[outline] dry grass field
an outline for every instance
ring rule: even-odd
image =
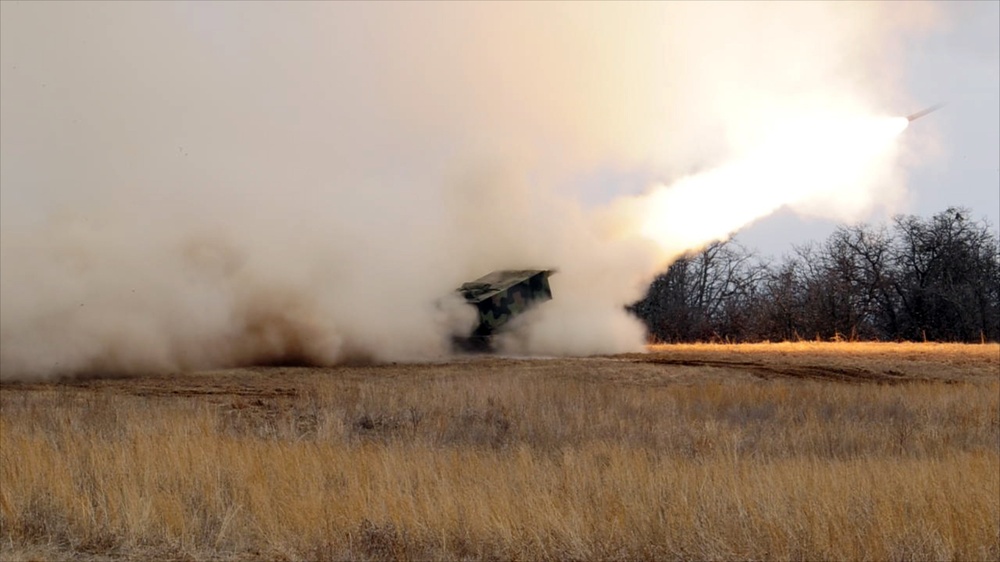
[[[313,560],[367,559],[835,560],[1000,560],[1000,345],[798,344],[656,346],[645,354],[574,359],[460,358],[448,363],[307,368],[271,367],[131,378],[0,385],[0,560],[116,559]]]

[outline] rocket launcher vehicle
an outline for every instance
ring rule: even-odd
[[[455,336],[454,343],[459,349],[467,351],[489,351],[491,347],[491,338],[512,319],[537,304],[552,299],[548,278],[555,270],[497,270],[473,281],[465,283],[457,290],[469,304],[475,307],[478,313],[478,323],[474,330],[466,336]]]

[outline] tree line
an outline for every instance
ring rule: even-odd
[[[797,246],[779,262],[766,261],[734,239],[715,243],[678,259],[652,282],[645,297],[628,308],[646,323],[651,339],[663,342],[721,341],[774,341],[818,339],[941,341],[956,342],[1000,341],[1000,239],[987,221],[971,219],[969,209],[950,208],[929,218],[899,214],[887,225],[857,224],[839,227],[823,242]]]

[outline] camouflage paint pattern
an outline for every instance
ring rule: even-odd
[[[555,271],[549,270],[500,270],[491,273],[475,281],[463,284],[458,290],[469,303],[476,307],[479,315],[479,323],[468,338],[456,338],[456,344],[463,349],[472,350],[488,350],[490,337],[513,318],[534,305],[552,299],[548,278]]]

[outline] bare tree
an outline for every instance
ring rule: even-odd
[[[898,216],[893,220],[897,238],[894,257],[897,274],[892,286],[900,301],[900,334],[903,338],[957,341],[996,340],[1000,334],[1000,306],[997,296],[1000,279],[1000,244],[986,221],[971,221],[967,209],[950,208],[926,220],[913,216]]]
[[[742,335],[742,326],[749,324],[750,303],[754,301],[757,288],[766,270],[746,248],[731,240],[713,243],[696,253],[685,255],[673,263],[666,271],[654,280],[645,298],[634,305],[631,309],[647,323],[653,336],[662,341],[710,340]]]
[[[799,246],[778,265],[767,264],[735,241],[717,242],[678,260],[654,280],[645,298],[629,307],[648,324],[651,336],[662,341],[731,340],[741,341],[848,338],[852,339],[972,341],[1000,339],[1000,238],[987,222],[970,220],[968,210],[951,208],[928,219],[912,216],[897,216],[891,228],[861,224],[839,227],[824,243]]]

